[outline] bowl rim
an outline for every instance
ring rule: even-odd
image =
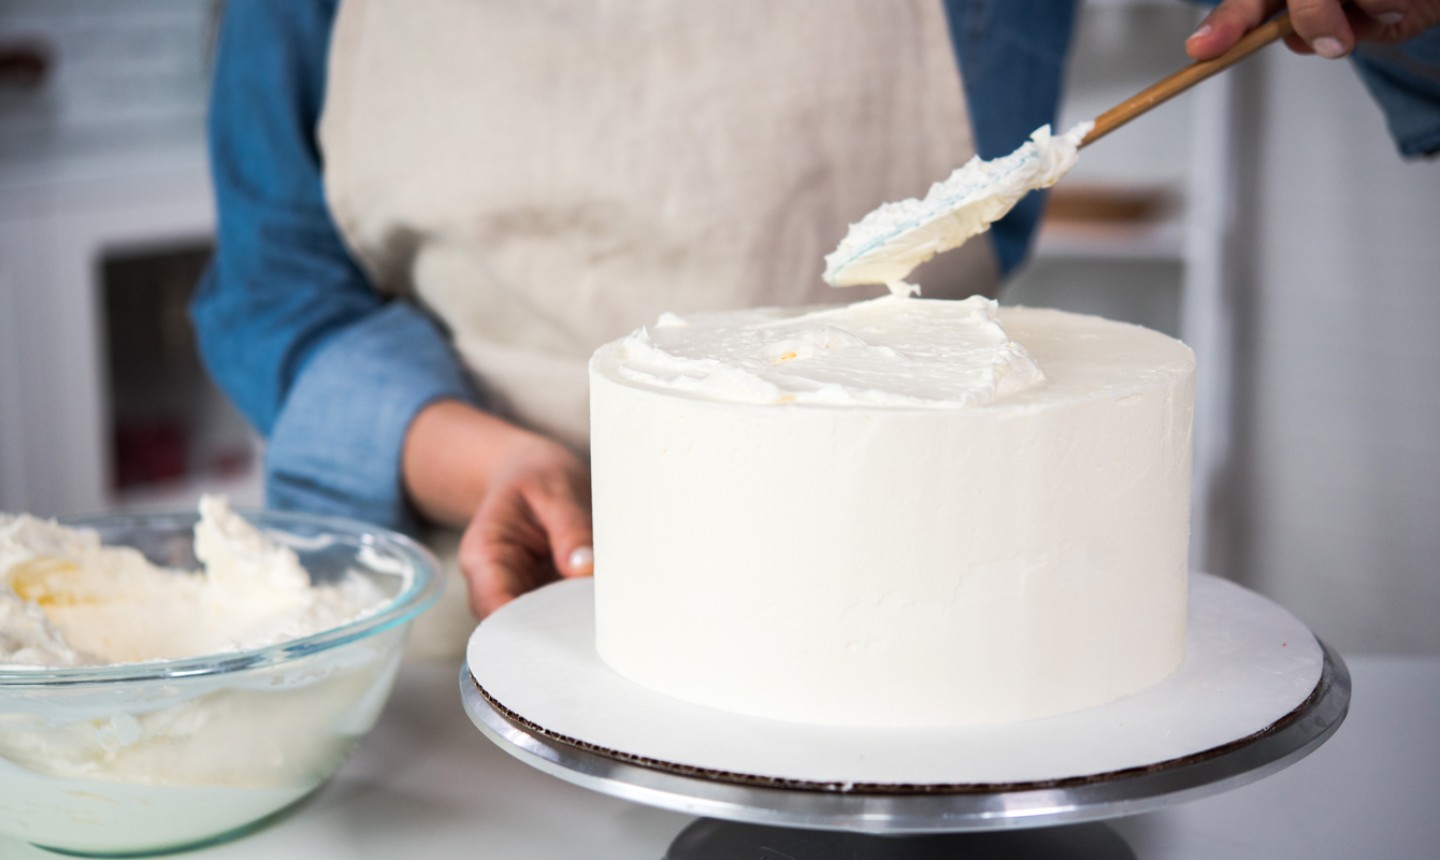
[[[255,648],[185,658],[80,667],[0,666],[0,689],[83,686],[149,682],[219,675],[273,666],[349,644],[407,623],[436,602],[444,586],[438,560],[432,552],[414,539],[384,527],[336,516],[256,508],[234,508],[237,513],[263,531],[286,533],[286,526],[304,525],[354,540],[358,545],[381,547],[402,556],[409,569],[408,581],[398,595],[369,613],[337,627]],[[55,521],[68,527],[97,528],[108,524],[149,525],[190,528],[199,518],[198,511],[128,511],[55,517]]]

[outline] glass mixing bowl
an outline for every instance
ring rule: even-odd
[[[262,648],[210,656],[99,667],[47,669],[0,666],[0,833],[63,852],[110,856],[164,851],[235,836],[312,792],[336,770],[375,721],[390,692],[402,656],[408,623],[437,599],[442,583],[434,557],[420,545],[398,534],[351,521],[292,513],[247,511],[242,514],[274,540],[293,549],[315,583],[332,581],[350,569],[372,580],[389,598],[375,612],[345,625]],[[106,544],[133,546],[159,565],[196,571],[192,531],[198,515],[190,514],[125,514],[60,519],[64,525],[94,529]]]

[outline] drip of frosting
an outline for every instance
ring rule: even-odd
[[[685,317],[668,314],[623,341],[619,373],[629,380],[706,399],[737,403],[938,408],[964,408],[982,405],[1042,381],[1042,371],[1020,345],[1012,340],[998,320],[996,302],[979,296],[960,301],[934,301],[888,296],[845,306],[800,312],[774,309]]]
[[[1053,185],[1076,164],[1080,143],[1093,125],[1087,121],[1060,135],[1053,135],[1048,124],[1035,131],[1029,140],[1010,155],[989,161],[974,157],[944,180],[934,184],[924,198],[886,203],[854,224],[834,252],[826,256],[825,281],[836,287],[886,283],[893,293],[910,293],[914,288],[903,282],[912,270],[935,255],[956,248],[1008,213],[1028,192]]]

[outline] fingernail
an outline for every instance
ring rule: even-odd
[[[1203,37],[1211,33],[1213,29],[1211,25],[1207,23],[1202,23],[1187,39],[1187,41]]]
[[[1333,37],[1321,37],[1314,40],[1311,44],[1312,49],[1321,57],[1329,59],[1338,59],[1344,57],[1347,52],[1343,44],[1337,39]]]
[[[1376,20],[1380,23],[1388,26],[1392,26],[1401,23],[1404,19],[1405,15],[1403,11],[1390,12],[1380,13],[1375,16]]]
[[[592,572],[594,563],[594,553],[591,547],[586,546],[574,549],[568,558],[568,566],[573,573],[587,573]]]

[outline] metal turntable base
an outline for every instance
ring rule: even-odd
[[[814,831],[702,819],[683,830],[668,849],[665,860],[1062,860],[1067,857],[1088,860],[1136,860],[1136,855],[1115,831],[1100,822],[1015,831],[897,836],[886,836],[828,831]]]
[[[1213,577],[1192,577],[1191,627],[1186,664],[1168,684],[1142,694],[1158,701],[1158,709],[1138,710],[1134,701],[1102,706],[1077,715],[1008,726],[1004,730],[1051,752],[1113,719],[1125,724],[1118,744],[1144,750],[1147,735],[1163,739],[1176,733],[1183,716],[1230,697],[1241,720],[1204,719],[1224,729],[1220,735],[1198,734],[1177,754],[1110,769],[1067,771],[1071,775],[1030,779],[912,783],[835,782],[769,776],[755,767],[726,771],[664,753],[666,738],[699,732],[690,743],[696,750],[710,747],[729,716],[637,690],[629,698],[582,689],[586,681],[621,685],[594,655],[584,630],[572,631],[589,597],[588,583],[562,583],[521,598],[477,630],[459,680],[464,707],[482,734],[528,765],[577,785],[627,800],[702,817],[676,837],[665,860],[936,860],[1058,858],[1134,859],[1123,839],[1099,821],[1149,811],[1229,790],[1281,770],[1319,747],[1338,729],[1348,710],[1351,680],[1343,661],[1288,613],[1259,595]],[[1254,665],[1255,655],[1206,653],[1245,638],[1264,644],[1271,637],[1280,655],[1310,649],[1314,660]],[[1273,718],[1244,714],[1248,702],[1270,687],[1287,689]],[[962,729],[926,741],[933,750],[963,747],[984,729]],[[603,718],[625,709],[623,723],[643,730],[617,746]],[[882,759],[889,755],[884,738],[858,730],[854,741]],[[1224,664],[1223,683],[1207,683],[1192,670],[1207,660]],[[542,687],[558,674],[558,696],[537,695],[513,679],[529,677]],[[763,746],[768,722],[750,719],[739,732]],[[798,726],[770,723],[786,747]],[[571,651],[568,665],[544,654],[556,648]],[[1146,713],[1168,714],[1163,724],[1145,725]],[[903,758],[906,735],[896,735],[897,756]],[[1126,762],[1123,749],[1100,761]]]

